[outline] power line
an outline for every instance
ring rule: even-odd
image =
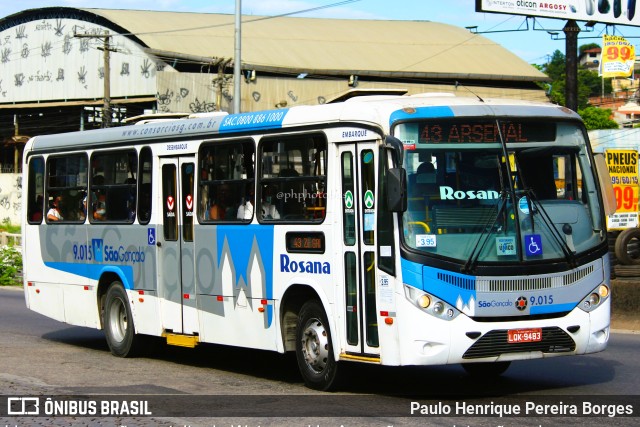
[[[242,20],[242,24],[256,22],[301,14],[345,5],[361,1],[362,0],[344,0],[339,2],[333,3],[326,5],[275,15],[266,16],[250,19]],[[162,30],[149,32],[133,33],[125,33],[117,34],[120,36],[139,36],[159,34],[167,34],[188,31],[194,31],[213,28],[225,27],[235,25],[231,21],[230,23],[218,24],[170,30]]]

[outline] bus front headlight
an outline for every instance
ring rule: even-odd
[[[435,317],[446,320],[452,320],[460,313],[457,309],[446,302],[434,296],[414,287],[405,284],[404,286],[405,296],[412,304],[421,310]]]
[[[583,311],[589,312],[594,310],[598,307],[609,297],[610,293],[609,287],[605,284],[601,284],[595,289],[590,292],[581,302],[579,306]]]

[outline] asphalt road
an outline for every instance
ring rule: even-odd
[[[595,425],[626,426],[640,425],[640,334],[614,333],[607,351],[595,355],[514,362],[504,376],[490,381],[471,378],[458,366],[401,368],[354,365],[349,380],[341,392],[332,394],[313,392],[304,386],[293,357],[268,352],[203,344],[194,350],[171,347],[159,343],[149,348],[149,356],[133,359],[120,359],[110,354],[101,331],[65,325],[27,310],[20,289],[0,288],[0,384],[3,389],[0,398],[0,426],[36,425],[45,426],[87,425],[170,426],[349,426],[516,426]],[[146,399],[153,415],[141,417],[134,412],[119,411],[121,415],[101,416],[69,416],[64,410],[60,416],[27,417],[6,415],[6,398],[32,396],[53,396],[54,400],[69,396],[97,401],[97,406],[107,397],[125,402]],[[586,401],[591,412],[601,411],[602,417],[581,417],[570,413],[574,405],[582,415]],[[532,405],[523,418],[498,414],[518,407],[523,414],[528,405]],[[634,417],[608,416],[619,407],[622,412],[633,410]],[[564,416],[553,415],[554,408]]]

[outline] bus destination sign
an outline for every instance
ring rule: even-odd
[[[431,121],[420,124],[419,143],[499,143],[501,136],[506,143],[519,143],[547,141],[555,141],[556,127],[554,123],[535,121],[498,121],[463,120],[450,120],[446,121]]]
[[[286,235],[286,248],[289,253],[325,253],[325,237],[323,232],[288,232]]]

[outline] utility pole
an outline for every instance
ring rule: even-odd
[[[216,111],[222,111],[221,107],[223,96],[225,92],[225,88],[229,85],[230,80],[232,79],[232,75],[226,75],[224,71],[232,59],[222,59],[218,64],[218,72],[217,77],[212,80],[213,87],[215,87],[217,91],[216,98]]]
[[[102,123],[102,127],[105,128],[111,127],[112,123],[111,103],[110,92],[110,52],[115,52],[118,50],[110,46],[111,37],[108,30],[104,30],[104,35],[86,34],[74,34],[74,37],[83,38],[95,38],[102,39],[103,43],[103,47],[98,47],[98,50],[103,50],[104,74],[104,85],[103,102]]]
[[[566,40],[566,82],[565,105],[570,109],[577,112],[578,108],[578,91],[577,70],[578,66],[577,61],[577,42],[580,29],[574,20],[568,20],[563,30]]]
[[[235,43],[234,66],[234,88],[233,107],[234,105],[233,113],[237,114],[241,112],[241,77],[240,79],[241,71],[241,0],[236,0],[235,19]]]
[[[14,172],[18,173],[19,169],[19,164],[20,158],[18,149],[19,131],[18,115],[14,113],[14,139],[13,137],[14,143]]]
[[[105,35],[103,39],[103,51],[104,73],[104,83],[103,106],[103,114],[102,127],[105,128],[111,127],[112,121],[111,107],[110,90],[110,45],[109,47],[110,39],[109,32],[105,30]]]

